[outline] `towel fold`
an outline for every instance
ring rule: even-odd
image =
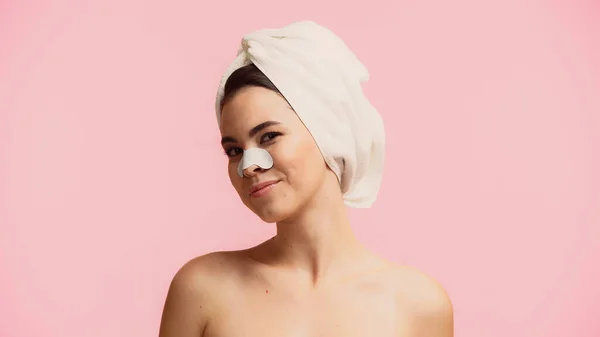
[[[244,36],[236,58],[229,66],[222,77],[217,94],[215,107],[219,126],[221,122],[220,104],[227,79],[238,68],[252,63],[268,77],[283,95],[312,135],[328,166],[336,175],[340,183],[345,205],[356,208],[368,208],[374,203],[380,188],[383,173],[385,142],[385,133],[382,118],[363,93],[362,84],[369,79],[369,72],[342,40],[330,30],[311,21],[299,21],[277,29],[260,29]]]

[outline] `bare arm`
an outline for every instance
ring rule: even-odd
[[[206,285],[197,269],[193,265],[189,264],[182,267],[174,277],[170,285],[164,306],[160,326],[159,337],[202,337],[208,321],[208,316],[206,308],[207,303],[206,292],[203,290]]]

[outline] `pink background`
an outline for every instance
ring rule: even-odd
[[[365,90],[386,121],[388,147],[384,186],[373,209],[351,211],[357,233],[366,244],[392,260],[416,266],[442,281],[454,301],[456,337],[600,336],[600,178],[600,5],[591,1],[368,1],[351,5],[346,1],[281,2],[272,0],[238,1],[72,1],[2,1],[0,7],[0,337],[156,336],[168,284],[175,271],[190,258],[210,251],[248,247],[274,234],[274,227],[262,223],[242,205],[228,180],[212,106],[219,77],[236,52],[241,35],[257,28],[276,27],[301,19],[312,19],[340,34],[370,70],[372,77]]]

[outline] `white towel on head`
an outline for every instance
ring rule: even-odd
[[[345,205],[357,208],[369,208],[376,199],[381,185],[384,164],[385,134],[382,118],[363,93],[361,84],[369,79],[369,72],[342,40],[331,31],[311,21],[299,21],[277,29],[261,29],[244,36],[236,58],[225,71],[218,89],[216,101],[217,122],[221,123],[220,105],[226,81],[235,70],[251,63],[255,64],[273,83],[287,100],[313,137],[327,164],[339,179]]]

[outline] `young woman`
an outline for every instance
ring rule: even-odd
[[[198,257],[185,264],[173,278],[164,307],[159,337],[284,337],[288,336],[385,337],[453,337],[453,314],[451,302],[443,288],[433,279],[413,268],[395,265],[374,254],[358,241],[351,229],[345,206],[366,207],[372,203],[379,187],[383,152],[383,130],[376,112],[357,89],[361,72],[354,58],[333,34],[312,22],[301,22],[276,30],[265,30],[246,36],[236,60],[224,78],[217,99],[217,116],[222,136],[222,147],[229,161],[228,170],[231,183],[246,206],[265,222],[276,224],[277,234],[267,241],[245,250],[215,252]]]

